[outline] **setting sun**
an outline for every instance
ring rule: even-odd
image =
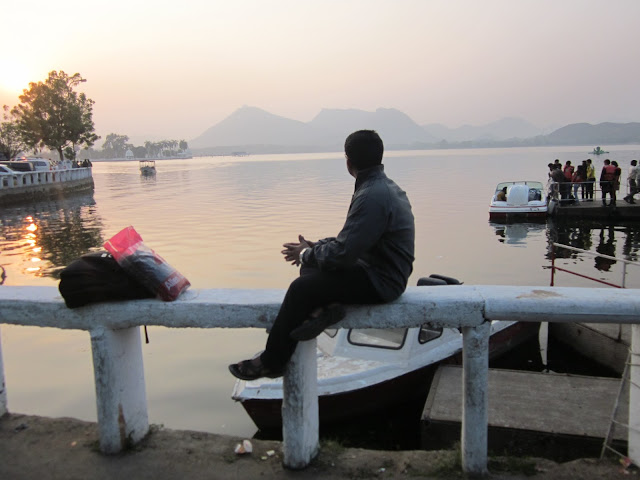
[[[23,90],[28,88],[30,82],[36,82],[39,80],[32,70],[26,64],[10,59],[0,59],[0,70],[4,74],[0,80],[0,89],[8,94],[21,95]]]

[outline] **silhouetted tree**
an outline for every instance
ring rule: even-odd
[[[65,155],[75,157],[76,149],[80,147],[90,147],[100,138],[94,132],[95,128],[92,118],[92,109],[95,102],[87,97],[84,93],[74,91],[78,85],[86,81],[79,73],[69,76],[64,72],[51,71],[46,81],[35,83],[31,82],[28,89],[19,98],[21,103],[12,109],[11,113],[15,116],[18,127],[23,139],[27,146],[35,151],[44,147],[58,152],[61,161]]]
[[[5,105],[4,110],[5,112],[3,116],[4,120],[0,125],[0,157],[4,156],[6,159],[10,159],[16,156],[27,147],[23,140],[17,123],[9,111],[9,107]]]

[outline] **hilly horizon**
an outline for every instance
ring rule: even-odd
[[[554,145],[585,144],[640,143],[640,123],[621,124],[608,122],[595,125],[584,123],[571,124],[551,131],[537,127],[520,118],[506,117],[486,125],[475,126],[465,125],[455,128],[450,128],[440,124],[419,125],[403,112],[392,108],[379,108],[372,112],[355,109],[323,109],[309,122],[302,122],[273,114],[257,107],[243,106],[189,142],[190,148],[196,153],[213,154],[231,150],[250,151],[254,153],[296,153],[340,150],[347,135],[358,129],[373,129],[379,133],[388,149],[415,149],[448,147]]]

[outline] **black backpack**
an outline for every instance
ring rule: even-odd
[[[92,303],[119,300],[125,300],[151,298],[155,297],[154,293],[149,290],[129,275],[125,271],[117,262],[111,254],[105,251],[86,254],[75,260],[61,271],[60,276],[59,290],[68,308],[76,308]]]

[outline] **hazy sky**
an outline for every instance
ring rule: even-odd
[[[18,95],[32,81],[44,81],[51,69],[80,74],[88,81],[81,87],[94,102],[95,130],[102,136],[112,132],[150,140],[165,138],[190,140],[244,105],[259,107],[274,114],[308,122],[323,108],[352,108],[372,111],[379,107],[400,109],[420,124],[442,123],[451,127],[489,123],[506,116],[521,117],[540,127],[579,122],[640,121],[640,0],[287,0],[185,0],[181,1],[113,0],[106,2],[79,0],[5,2],[2,8],[2,42],[0,46],[0,105],[19,103]]]

